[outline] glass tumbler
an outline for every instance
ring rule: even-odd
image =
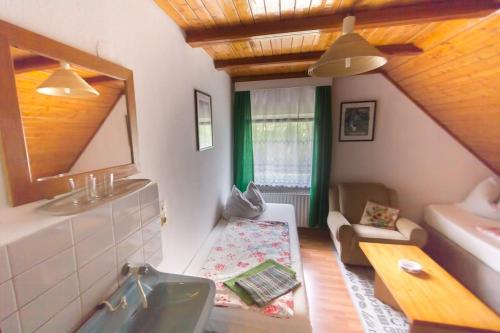
[[[86,176],[85,181],[85,190],[88,203],[89,202],[93,202],[97,199],[98,195],[97,196],[96,180],[95,176],[92,174],[90,174]]]

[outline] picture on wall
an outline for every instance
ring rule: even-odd
[[[196,110],[197,132],[197,147],[199,151],[205,150],[213,147],[213,137],[212,114],[212,109],[211,96],[199,90],[195,90],[195,104]]]
[[[341,103],[340,127],[339,132],[339,141],[374,141],[374,131],[376,108],[376,101],[361,101],[359,102],[345,102]]]

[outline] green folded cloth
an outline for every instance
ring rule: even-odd
[[[236,281],[236,284],[245,290],[252,298],[259,307],[263,307],[264,306],[273,300],[293,290],[300,285],[300,282],[295,279],[290,273],[275,266],[273,266],[249,277],[241,279]]]
[[[293,270],[270,259],[268,259],[262,263],[237,276],[226,281],[224,283],[227,287],[235,293],[242,299],[245,304],[250,305],[255,303],[251,296],[242,288],[236,284],[236,281],[252,276],[268,268],[272,267],[276,267],[284,271],[289,273],[295,279],[296,274]]]

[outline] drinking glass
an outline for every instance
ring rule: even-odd
[[[72,198],[72,202],[75,206],[76,205],[80,204],[80,201],[77,195],[78,190],[77,190],[75,181],[73,178],[69,178],[68,181]]]
[[[94,175],[90,174],[86,176],[85,181],[85,188],[87,200],[90,202],[93,202],[98,198],[96,184],[96,179]]]
[[[104,175],[104,183],[105,195],[107,196],[111,196],[113,195],[114,187],[114,175],[113,173],[109,173]]]

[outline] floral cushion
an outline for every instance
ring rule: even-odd
[[[368,225],[376,227],[395,230],[395,226],[399,215],[400,210],[393,208],[381,205],[370,201],[367,201],[360,223],[360,224],[364,225]]]

